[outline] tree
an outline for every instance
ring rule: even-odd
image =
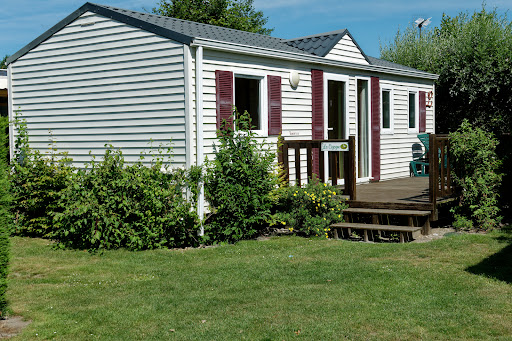
[[[381,58],[440,75],[436,85],[436,132],[454,132],[466,118],[471,123],[497,133],[508,133],[512,131],[512,94],[510,90],[512,83],[512,23],[508,20],[506,15],[500,16],[495,9],[489,12],[484,6],[481,11],[472,14],[462,13],[452,18],[444,13],[440,26],[423,33],[421,38],[417,36],[416,31],[411,27],[397,34],[394,40],[388,45],[381,46]]]
[[[0,62],[0,69],[6,69],[7,67],[6,62],[9,56],[10,55],[6,55]]]
[[[161,0],[157,7],[153,8],[153,13],[164,16],[224,27],[261,34],[270,35],[273,29],[263,27],[267,23],[268,18],[264,16],[262,11],[256,11],[253,6],[253,0]]]

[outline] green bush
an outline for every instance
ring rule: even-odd
[[[276,212],[272,217],[273,224],[278,225],[287,226],[291,231],[300,235],[329,237],[331,224],[343,221],[343,210],[348,206],[343,202],[341,202],[337,195],[336,189],[328,184],[322,183],[314,178],[303,187],[295,186],[278,188],[277,193]]]
[[[121,151],[108,148],[101,163],[92,161],[89,169],[79,171],[73,184],[64,190],[58,204],[63,212],[55,214],[55,224],[56,230],[52,237],[60,242],[60,246],[91,250],[125,248],[132,250],[151,249],[165,247],[182,247],[198,244],[197,236],[198,220],[193,203],[186,198],[186,192],[197,179],[191,179],[190,172],[180,169],[170,169],[160,158],[149,167],[139,162],[132,165],[126,165]]]
[[[497,141],[493,134],[471,125],[468,121],[464,121],[458,130],[450,135],[450,143],[454,164],[454,181],[460,192],[460,204],[452,209],[455,219],[454,226],[458,228],[490,230],[496,227],[500,221],[498,203],[498,193],[502,177],[499,172],[500,164],[496,152]]]
[[[277,184],[277,177],[273,170],[275,155],[265,143],[257,141],[253,132],[249,130],[250,124],[247,113],[234,120],[238,131],[228,128],[218,132],[219,138],[219,145],[214,147],[215,160],[206,160],[205,191],[206,198],[212,207],[213,215],[205,228],[205,237],[211,241],[222,241],[233,242],[243,239],[251,238],[261,232],[270,216],[272,204],[271,193]]]
[[[8,122],[6,118],[0,116],[0,317],[4,316],[6,311],[7,305],[6,295],[9,254],[9,239],[8,234],[11,223],[10,208],[11,198],[9,190],[10,186],[8,175],[7,150],[7,145],[5,142],[7,138],[5,133]]]
[[[170,169],[169,163],[164,163],[165,153],[161,147],[156,154],[150,152],[151,167],[143,166],[144,153],[139,162],[126,166],[121,151],[107,148],[102,162],[90,161],[84,169],[77,169],[70,165],[71,160],[64,154],[55,152],[54,143],[50,141],[50,155],[45,155],[30,149],[26,123],[18,112],[15,121],[17,132],[13,168],[11,176],[12,190],[15,200],[12,209],[15,216],[14,234],[56,239],[60,246],[93,250],[125,247],[132,250],[151,249],[161,247],[181,247],[199,244],[197,238],[198,219],[194,209],[197,200],[199,179],[201,175],[201,168],[193,167],[187,171],[180,169]]]
[[[15,219],[14,234],[35,237],[49,237],[53,231],[53,219],[54,213],[59,211],[57,204],[62,192],[71,183],[75,170],[70,164],[71,159],[67,158],[66,154],[57,152],[52,141],[50,140],[49,155],[42,155],[38,150],[32,150],[29,146],[26,122],[21,118],[21,114],[17,113],[15,120],[16,128],[18,132],[15,145],[15,161],[12,165],[11,181],[12,185],[12,192],[14,199],[13,212]]]

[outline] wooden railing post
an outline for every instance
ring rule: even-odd
[[[348,154],[347,167],[345,173],[345,188],[348,189],[348,194],[351,200],[356,200],[356,157],[355,136],[349,136],[349,151],[344,153]]]
[[[436,136],[435,134],[430,134],[429,137],[429,193],[429,200],[433,207],[431,220],[437,220],[437,201],[439,185],[439,171],[438,148]]]

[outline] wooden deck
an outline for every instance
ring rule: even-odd
[[[357,184],[357,200],[348,200],[349,207],[368,208],[397,209],[428,210],[432,211],[434,208],[429,195],[429,177],[410,177],[371,183]],[[439,198],[436,202],[436,206],[443,205],[455,199],[448,196],[444,198]]]
[[[351,135],[348,140],[312,140],[284,141],[279,149],[279,162],[283,165],[286,176],[289,180],[289,172],[290,162],[288,153],[290,149],[295,149],[294,163],[295,173],[300,175],[294,182],[300,186],[302,182],[301,177],[302,172],[300,152],[302,148],[306,150],[307,181],[314,174],[318,174],[322,182],[330,182],[334,185],[338,183],[336,176],[340,172],[338,160],[340,153],[343,160],[344,170],[343,174],[345,186],[337,186],[341,197],[345,197],[349,207],[344,213],[345,222],[331,225],[338,237],[337,231],[346,231],[345,235],[350,236],[353,230],[363,231],[365,242],[375,230],[379,239],[386,234],[400,233],[400,241],[412,240],[419,231],[423,234],[429,234],[431,230],[429,223],[438,220],[440,206],[453,201],[453,183],[451,178],[450,145],[448,136],[429,134],[429,141],[428,163],[429,167],[428,177],[412,177],[362,184],[356,184],[355,138]],[[340,143],[340,150],[323,149],[326,143],[333,145]],[[326,150],[329,173],[324,171],[324,153],[319,150]],[[327,179],[327,173],[335,176]]]

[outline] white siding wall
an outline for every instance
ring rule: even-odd
[[[31,146],[44,152],[48,150],[49,128],[59,151],[67,151],[78,166],[91,159],[88,152],[97,157],[103,156],[105,144],[121,147],[126,160],[130,162],[136,161],[143,150],[149,151],[150,141],[157,147],[161,144],[169,144],[171,138],[176,165],[185,164],[185,137],[183,45],[131,26],[91,13],[86,13],[12,64],[13,110],[20,110],[28,125]]]
[[[381,179],[384,180],[409,176],[409,165],[412,158],[412,145],[415,143],[421,143],[417,137],[418,133],[418,126],[415,131],[410,131],[408,127],[408,97],[409,91],[423,91],[427,92],[435,90],[432,84],[420,83],[414,83],[410,80],[402,79],[390,79],[388,80],[380,78],[380,82],[381,88],[393,88],[393,109],[392,113],[393,117],[393,134],[381,134]],[[426,109],[426,133],[434,133],[434,107]],[[419,104],[418,94],[416,97],[416,108]]]
[[[367,65],[369,64],[361,53],[359,49],[347,33],[333,48],[324,58],[330,59],[347,62]]]
[[[282,92],[283,138],[288,139],[311,139],[311,77],[310,66],[298,63],[292,63],[269,59],[232,54],[204,49],[203,79],[204,145],[204,152],[206,157],[213,158],[213,145],[216,141],[216,97],[215,70],[233,71],[251,74],[255,72],[270,75],[281,76],[282,86]],[[296,89],[292,88],[289,82],[289,73],[292,69],[299,72],[301,80],[299,85]],[[275,151],[278,136],[259,137],[260,142],[264,140],[270,144]],[[294,170],[291,170],[291,179],[295,177]],[[306,171],[306,165],[304,161],[304,175]],[[195,117],[194,119],[194,137],[195,135]],[[193,86],[195,92],[195,75]],[[195,154],[195,138],[193,148]],[[195,99],[193,112],[195,113]]]
[[[382,74],[362,74],[346,69],[327,67],[320,67],[302,63],[288,63],[270,59],[231,54],[204,49],[204,55],[203,95],[204,101],[204,149],[206,157],[213,158],[213,144],[216,140],[216,113],[215,70],[235,71],[239,72],[245,70],[250,74],[255,71],[271,75],[281,76],[282,84],[283,137],[287,140],[311,139],[311,110],[311,68],[318,68],[323,69],[325,73],[347,75],[349,79],[349,90],[347,103],[349,131],[349,135],[357,135],[357,107],[356,94],[357,78],[369,79],[370,75],[380,77],[381,86],[393,86],[394,92],[394,135],[381,134],[381,180],[409,176],[409,162],[412,158],[412,144],[419,142],[415,133],[408,130],[408,115],[407,96],[410,89],[425,91],[433,90],[432,81],[418,80],[404,77],[386,76]],[[289,73],[292,69],[298,71],[301,78],[298,88],[294,89],[289,84]],[[427,132],[433,132],[434,122],[432,108],[427,108]],[[290,179],[295,179],[293,151],[290,151]],[[268,142],[275,145],[277,138],[273,136],[264,138]],[[301,170],[303,179],[306,175],[305,162]],[[301,160],[306,160],[304,151]],[[193,149],[195,153],[195,140]]]

